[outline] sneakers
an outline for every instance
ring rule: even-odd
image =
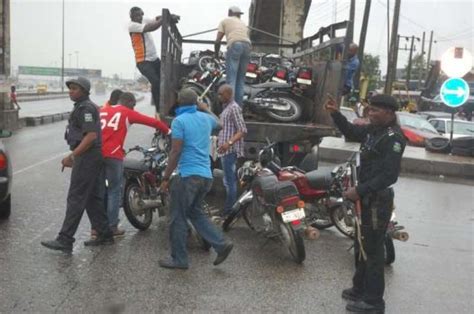
[[[342,298],[346,300],[352,301],[356,302],[361,300],[362,299],[362,295],[356,292],[355,292],[353,288],[349,288],[342,291]]]
[[[98,236],[94,239],[91,239],[87,241],[84,242],[84,245],[87,246],[93,246],[106,245],[110,245],[114,243],[114,239],[113,236]]]
[[[42,241],[41,244],[45,247],[53,250],[57,250],[69,253],[72,252],[72,243],[67,243],[67,242],[56,239],[55,240],[47,241]]]
[[[91,229],[90,238],[91,240],[95,240],[97,238],[98,234],[98,233],[95,229]]]
[[[350,312],[363,313],[370,313],[383,314],[385,309],[385,304],[383,303],[373,305],[360,300],[354,303],[350,303],[346,306],[346,310]]]
[[[222,263],[228,256],[232,250],[233,248],[233,243],[229,242],[224,247],[222,251],[218,253],[216,258],[214,262],[213,263],[214,266],[216,266]]]
[[[119,229],[117,226],[116,228],[112,228],[113,236],[116,237],[121,237],[125,235],[125,230],[123,229]]]

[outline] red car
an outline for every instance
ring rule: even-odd
[[[405,137],[408,141],[408,145],[424,147],[426,140],[436,137],[440,137],[440,135],[437,131],[429,122],[418,115],[405,112],[396,112],[400,125]]]

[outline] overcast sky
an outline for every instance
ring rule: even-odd
[[[131,6],[140,6],[144,11],[146,16],[153,17],[161,14],[161,8],[169,8],[171,12],[182,16],[178,26],[182,35],[215,28],[226,15],[229,6],[238,5],[246,14],[242,17],[247,23],[250,0],[143,0],[139,1],[127,0],[65,0],[65,67],[76,67],[77,61],[80,68],[102,69],[104,75],[111,76],[116,73],[124,78],[131,78],[138,74],[135,66],[133,53],[127,27],[129,20],[128,12]],[[62,0],[11,0],[11,55],[12,69],[16,71],[18,65],[33,66],[61,66],[61,44]],[[421,38],[423,30],[427,32],[426,41],[426,51],[429,38],[429,31],[433,30],[436,43],[433,47],[433,58],[439,58],[444,51],[452,46],[462,46],[474,53],[474,27],[473,23],[474,5],[472,0],[402,0],[399,34],[409,36],[414,35]],[[387,0],[372,0],[372,6],[365,51],[380,56],[382,64],[382,73],[386,72],[387,36]],[[321,27],[336,21],[347,20],[349,13],[349,0],[313,0],[305,28],[305,36],[312,35]],[[365,1],[357,0],[355,28],[355,41],[358,42]],[[400,51],[398,64],[401,68],[407,62],[408,52]],[[155,43],[160,50],[160,32],[155,32]],[[185,49],[186,54],[200,46],[188,45]],[[204,39],[215,39],[215,33],[200,37]],[[415,45],[417,51],[421,51],[421,41]],[[394,0],[389,1],[393,11]]]

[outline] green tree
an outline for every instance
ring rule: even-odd
[[[377,84],[380,74],[380,70],[379,68],[380,64],[380,60],[379,56],[375,56],[367,53],[368,54],[364,54],[361,72],[365,77],[369,79],[369,82],[368,91],[371,91],[377,88]]]
[[[420,73],[423,71],[426,66],[426,62],[424,56],[420,54],[416,54],[412,59],[411,75],[410,79],[412,80],[416,80],[420,77]],[[405,67],[405,79],[408,72],[408,61]],[[423,76],[422,79],[426,79]]]

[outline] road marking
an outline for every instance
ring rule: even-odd
[[[17,175],[31,169],[41,165],[49,162],[63,156],[69,154],[67,153],[63,153],[56,155],[47,159],[29,166],[19,170],[13,172],[13,175]]]

